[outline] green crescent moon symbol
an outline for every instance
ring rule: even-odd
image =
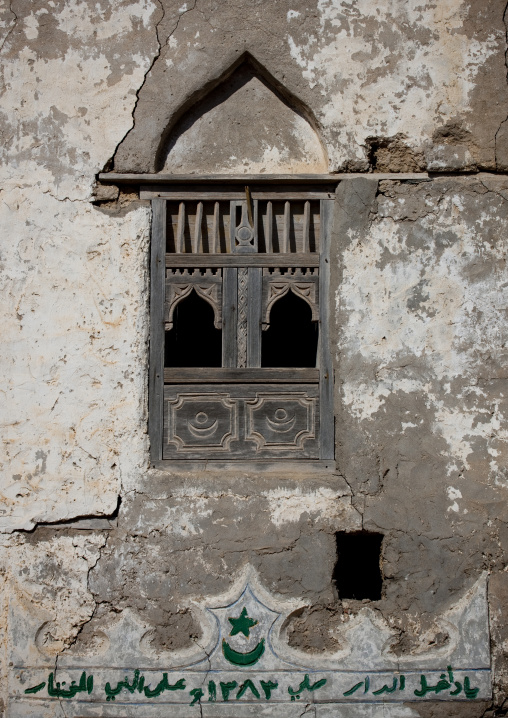
[[[254,665],[264,653],[265,647],[263,638],[252,651],[246,653],[242,653],[235,650],[223,639],[222,646],[223,653],[226,659],[227,660],[234,665],[247,666]]]

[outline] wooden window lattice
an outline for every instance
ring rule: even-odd
[[[232,459],[287,458],[308,459],[333,458],[333,419],[331,396],[331,370],[328,351],[328,306],[321,298],[327,297],[329,269],[327,258],[331,224],[331,201],[302,196],[281,198],[259,195],[249,208],[247,198],[239,193],[214,198],[209,191],[206,196],[153,197],[150,380],[150,432],[152,460],[216,458]],[[271,308],[290,291],[309,305],[313,320],[321,323],[317,367],[305,369],[273,369],[261,367],[262,330],[269,327]],[[222,329],[222,368],[211,369],[164,368],[164,331],[172,331],[175,307],[193,291],[213,307],[215,328]]]
[[[246,200],[224,201],[207,201],[191,200],[177,202],[167,201],[168,222],[167,235],[167,252],[177,254],[229,254],[243,251],[274,254],[296,254],[319,253],[320,221],[320,206],[317,200],[274,201],[268,200],[253,200],[254,228],[248,221]],[[245,247],[240,244],[242,235],[250,246]]]

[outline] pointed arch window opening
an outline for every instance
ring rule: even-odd
[[[152,261],[152,332],[150,348],[150,432],[152,461],[196,459],[333,459],[332,373],[328,349],[328,305],[329,247],[334,187],[304,188],[252,185],[246,196],[245,187],[189,186],[178,188],[171,186],[153,192]],[[153,340],[158,331],[163,352]],[[161,316],[163,331],[154,325]]]
[[[292,288],[288,288],[272,305],[269,310],[269,322],[264,323],[261,342],[261,367],[293,368],[316,368],[318,357],[319,324],[317,316],[313,318],[313,310],[307,301],[303,299]]]
[[[172,311],[171,323],[166,324],[165,343],[165,367],[221,367],[222,359],[222,333],[220,320],[217,320],[217,312],[213,304],[207,301],[194,287],[180,299]]]

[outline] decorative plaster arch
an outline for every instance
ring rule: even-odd
[[[118,146],[113,159],[114,171],[121,172],[161,172],[170,135],[188,112],[226,81],[243,65],[250,67],[255,75],[290,108],[298,115],[306,121],[315,134],[321,150],[324,164],[328,166],[328,155],[326,147],[322,139],[319,125],[310,107],[298,97],[295,91],[290,88],[291,83],[284,84],[249,52],[243,52],[234,59],[229,56],[225,59],[227,64],[218,72],[201,66],[197,72],[188,69],[181,89],[170,94],[170,100],[163,101],[166,96],[163,88],[154,88],[155,66],[145,88],[140,93],[134,116],[134,126]],[[167,83],[170,73],[166,72],[164,77]],[[184,78],[178,77],[181,84]],[[147,97],[148,90],[151,96]]]

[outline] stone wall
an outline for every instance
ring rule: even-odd
[[[3,402],[2,511],[2,704],[6,717],[79,715],[62,699],[25,714],[13,688],[23,666],[95,665],[111,627],[128,615],[145,626],[146,654],[162,660],[206,642],[206,629],[192,601],[210,602],[230,591],[248,565],[265,591],[290,606],[280,633],[289,652],[322,661],[341,652],[349,629],[368,619],[387,643],[385,653],[395,663],[435,655],[435,669],[446,669],[447,648],[458,641],[449,612],[466,605],[478,582],[487,578],[494,693],[463,703],[436,699],[384,705],[382,714],[391,718],[504,716],[508,691],[507,633],[508,567],[506,394],[508,185],[508,93],[506,85],[504,3],[454,0],[436,4],[402,0],[225,1],[203,0],[178,5],[164,0],[12,0],[0,9],[2,178],[0,189]],[[332,354],[335,374],[336,462],[324,470],[306,467],[155,469],[149,463],[147,428],[148,327],[150,204],[139,199],[138,186],[97,183],[102,172],[338,173],[331,257]],[[380,601],[340,600],[333,579],[337,532],[381,532],[383,589]],[[378,716],[362,706],[343,715]],[[92,715],[116,715],[111,702]],[[325,715],[309,702],[308,715]]]

